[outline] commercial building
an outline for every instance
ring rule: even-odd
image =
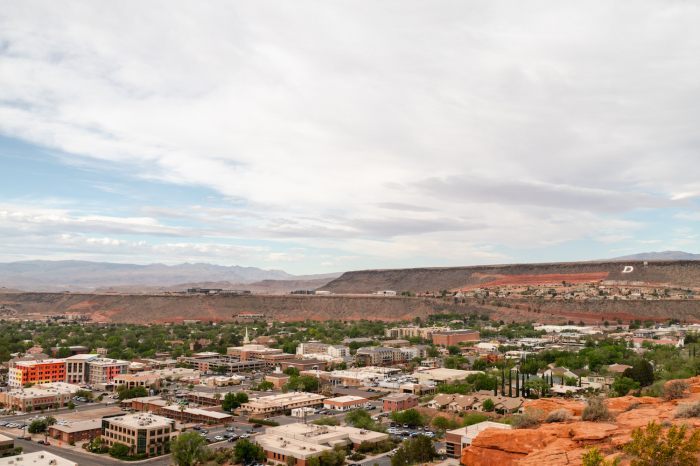
[[[267,361],[256,359],[242,361],[228,356],[217,356],[219,357],[201,358],[197,358],[187,357],[181,358],[181,361],[190,365],[201,374],[202,373],[213,372],[215,368],[224,367],[227,373],[241,372],[265,368],[268,367]]]
[[[286,370],[287,368],[292,367],[300,371],[316,370],[320,369],[324,369],[326,366],[326,362],[322,360],[314,359],[294,359],[281,362],[280,366],[282,370]]]
[[[130,400],[123,400],[122,405],[137,411],[153,411],[154,414],[176,420],[179,422],[187,424],[194,423],[200,423],[214,425],[218,425],[233,421],[231,414],[211,409],[186,408],[182,411],[180,405],[176,404],[168,405],[167,401],[158,396],[150,397],[135,398]]]
[[[291,393],[274,395],[250,399],[249,402],[243,404],[240,408],[252,415],[261,415],[270,414],[295,408],[303,407],[320,406],[326,397],[318,394],[301,392],[299,393]]]
[[[115,386],[125,385],[127,389],[131,389],[140,386],[150,389],[151,385],[155,384],[158,389],[160,386],[160,378],[156,376],[122,374],[114,377],[113,382]]]
[[[285,353],[280,349],[270,348],[264,345],[251,344],[238,347],[229,347],[227,350],[227,355],[231,358],[242,362],[254,360],[261,360],[265,362],[266,366],[270,367],[278,364],[283,361],[292,360],[296,357],[292,354]]]
[[[335,386],[346,386],[351,387],[368,386],[384,379],[384,375],[375,372],[353,371],[342,370],[336,371],[330,371],[311,370],[307,371],[302,371],[300,375],[309,375],[328,382]]]
[[[446,452],[448,457],[460,459],[461,458],[462,450],[471,444],[474,438],[478,436],[480,432],[488,428],[503,429],[511,429],[511,425],[487,421],[483,422],[466,427],[454,430],[446,433]]]
[[[86,383],[89,379],[89,371],[88,362],[99,357],[99,354],[78,354],[73,356],[72,356],[65,359],[66,371],[65,381],[69,383],[80,384]]]
[[[431,339],[434,333],[442,332],[449,329],[445,327],[398,327],[396,328],[389,328],[385,329],[385,336],[394,339],[409,338],[420,337],[424,339]]]
[[[95,438],[101,435],[102,419],[93,419],[79,422],[74,422],[64,425],[55,424],[49,428],[49,437],[68,443],[73,440],[74,442],[83,441]]]
[[[306,466],[311,458],[320,456],[324,451],[332,451],[335,446],[352,445],[354,449],[364,442],[376,444],[388,439],[388,434],[360,429],[348,426],[319,426],[301,423],[297,423],[267,428],[265,434],[257,437],[256,441],[263,449],[267,460],[274,463],[287,464],[288,457],[294,457],[294,466]]]
[[[19,388],[28,383],[33,383],[35,384],[53,382],[64,382],[66,378],[66,364],[64,359],[44,359],[42,360],[18,360],[10,365],[8,372],[8,385],[13,388]]]
[[[470,330],[453,330],[449,331],[445,331],[432,334],[433,343],[436,345],[442,345],[446,346],[456,345],[460,342],[469,341],[480,341],[480,336],[478,331]]]
[[[393,393],[381,399],[383,406],[383,412],[402,411],[417,406],[418,404],[419,397],[413,394],[401,393]]]
[[[78,463],[59,456],[44,450],[28,453],[24,453],[21,455],[22,461],[19,461],[18,456],[11,456],[0,458],[0,466],[21,466],[22,464],[33,465],[72,466],[78,466]]]
[[[0,456],[4,456],[5,454],[9,454],[13,452],[14,448],[14,439],[10,437],[4,435],[0,435]]]
[[[265,375],[265,381],[271,382],[275,389],[279,389],[290,380],[290,376],[281,372],[275,372],[270,374]]]
[[[444,382],[462,380],[472,374],[483,373],[480,371],[468,371],[452,369],[438,368],[423,370],[414,372],[413,377],[420,382],[434,381],[439,383]]]
[[[126,361],[116,359],[98,358],[87,361],[89,375],[88,382],[92,384],[99,383],[108,383],[113,382],[115,376],[127,374],[127,369],[130,363]]]
[[[324,409],[327,409],[337,411],[346,411],[354,408],[358,408],[363,406],[367,403],[369,403],[369,400],[365,398],[356,396],[342,396],[340,397],[332,398],[324,400],[323,405]]]
[[[22,388],[0,393],[0,402],[3,402],[8,409],[15,408],[16,411],[23,412],[29,412],[33,410],[38,410],[43,407],[46,409],[52,409],[56,407],[66,407],[74,395],[77,388],[75,385],[67,384],[63,382],[40,384],[27,389]]]
[[[86,354],[90,353],[90,349],[88,347],[80,346],[69,346],[70,354],[70,356],[74,356],[80,354]],[[62,347],[52,347],[51,350],[51,354],[54,356],[58,356],[59,352]]]
[[[110,447],[117,443],[122,443],[133,448],[132,453],[143,454],[147,456],[163,453],[164,442],[170,441],[174,434],[175,421],[162,416],[152,415],[142,413],[102,419],[101,437],[106,441],[106,445]]]

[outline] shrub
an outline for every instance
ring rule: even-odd
[[[366,455],[357,452],[347,457],[349,458],[349,459],[354,461],[358,461],[362,460],[366,458]]]
[[[630,410],[638,409],[642,406],[640,405],[642,404],[634,402],[636,403],[631,403],[631,404],[627,406],[623,412],[632,411]]]
[[[585,450],[587,451],[581,455],[581,457],[583,466],[618,466],[621,460],[621,456],[616,456],[613,461],[605,461],[603,454],[599,452],[598,447],[593,447],[595,448]]]
[[[75,441],[71,439],[69,442],[69,445],[73,446],[75,445]]]
[[[543,414],[543,409],[527,409],[524,413],[517,415],[513,416],[511,425],[516,429],[524,429],[534,427],[540,424],[539,420]]]
[[[694,430],[686,441],[687,426],[672,426],[664,435],[661,425],[652,420],[647,424],[646,429],[639,427],[631,432],[632,441],[623,447],[624,452],[636,458],[631,461],[632,466],[697,465],[698,461],[694,454],[700,451],[700,430]]]
[[[561,422],[565,422],[567,421],[572,417],[569,411],[565,409],[558,409],[549,413],[544,423]]]
[[[332,416],[327,416],[314,420],[312,423],[316,425],[323,425],[336,426],[340,425],[340,423],[337,418],[336,418]]]
[[[666,400],[672,400],[684,398],[687,396],[687,392],[691,390],[690,384],[682,380],[674,380],[667,383],[665,387],[664,396]]]
[[[581,418],[582,421],[589,421],[593,422],[604,421],[612,419],[613,417],[609,410],[607,406],[601,399],[596,397],[597,398],[591,398],[588,400],[588,404],[584,409]]]
[[[268,426],[272,426],[275,427],[280,425],[278,422],[265,419],[261,419],[249,418],[248,422],[252,424],[256,423]]]
[[[700,401],[693,403],[683,403],[679,404],[674,413],[676,418],[695,418],[700,417]]]

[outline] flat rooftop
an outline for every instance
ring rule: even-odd
[[[136,429],[150,429],[160,427],[169,427],[174,423],[171,419],[161,416],[145,414],[141,413],[141,414],[126,415],[107,419],[110,424],[115,424]]]
[[[59,431],[67,433],[71,433],[80,432],[91,429],[101,428],[102,423],[102,419],[93,419],[89,420],[71,423],[67,425],[62,425],[56,424],[51,427]]]
[[[327,399],[324,401],[327,402],[331,401],[340,403],[361,402],[365,402],[369,401],[365,398],[357,396],[348,395]]]
[[[35,465],[40,466],[47,466],[51,464],[55,466],[78,466],[78,463],[53,454],[47,451],[36,451],[38,452],[27,453],[20,455],[0,458],[0,465],[4,466],[12,464],[15,466],[24,466],[22,465],[33,466]]]

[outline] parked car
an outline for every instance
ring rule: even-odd
[[[258,428],[262,427],[262,424],[256,423],[257,424],[253,424],[253,428]]]
[[[220,436],[216,436],[215,439],[217,441],[223,441],[224,439],[224,438]]]
[[[43,445],[45,443],[44,440],[38,440],[39,441],[36,443],[41,444]]]

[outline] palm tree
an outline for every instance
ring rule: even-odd
[[[181,420],[184,425],[184,414],[182,414],[186,409],[185,405],[181,404],[180,404],[179,408],[178,408],[181,414]]]
[[[218,393],[218,392],[214,394],[213,397],[217,402],[218,404],[218,402],[221,398],[222,397],[221,393]]]
[[[60,406],[61,405],[57,402],[55,403],[54,404],[54,411],[57,412]]]
[[[150,406],[148,403],[144,403],[143,405],[142,403],[142,412],[147,411],[149,410]]]
[[[56,419],[52,416],[48,416],[45,420],[46,424],[45,435],[45,440],[47,440],[47,438],[49,431],[50,427],[56,424],[57,423]]]
[[[173,403],[169,398],[166,402],[166,406],[171,406]]]

